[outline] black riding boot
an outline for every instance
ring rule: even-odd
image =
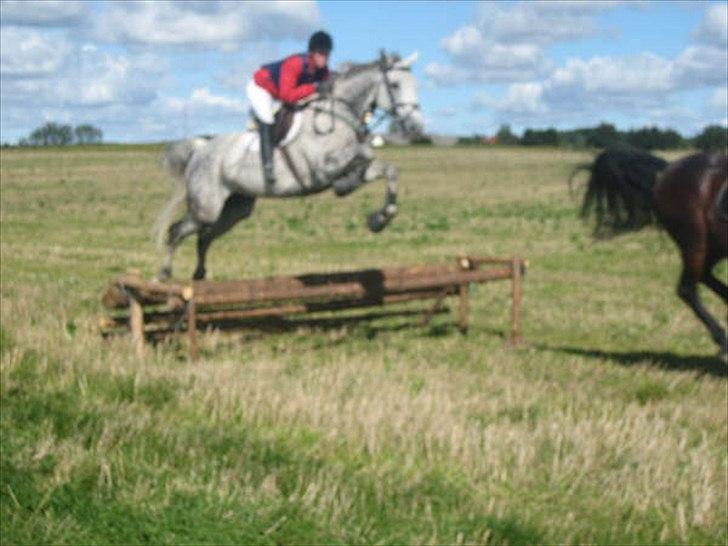
[[[273,168],[273,125],[258,121],[258,125],[260,137],[260,144],[261,160],[265,182],[268,187],[275,185],[275,178]]]

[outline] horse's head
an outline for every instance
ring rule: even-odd
[[[410,69],[418,57],[418,53],[414,52],[403,60],[396,56],[389,56],[382,51],[379,62],[379,67],[382,76],[374,100],[375,106],[388,112],[406,135],[415,136],[423,134],[424,130],[424,123],[417,95],[417,82]]]

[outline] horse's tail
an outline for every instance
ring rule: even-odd
[[[594,233],[598,236],[612,236],[626,231],[639,230],[655,221],[652,192],[658,173],[666,167],[667,161],[635,148],[620,147],[607,149],[599,154],[589,168],[590,176],[581,208],[581,217],[586,219],[594,215],[596,222]],[[581,166],[572,174],[572,178],[580,170],[585,167]]]
[[[163,163],[172,176],[172,195],[158,216],[153,229],[154,237],[160,250],[164,245],[166,232],[171,224],[173,216],[186,197],[186,188],[184,174],[190,159],[195,151],[207,144],[207,140],[202,138],[194,138],[172,143],[168,146],[164,156]]]

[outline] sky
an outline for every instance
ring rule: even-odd
[[[402,54],[421,53],[413,69],[419,84],[419,97],[428,132],[443,134],[494,134],[503,123],[520,133],[525,127],[569,129],[609,122],[624,130],[645,126],[673,127],[688,137],[713,124],[728,125],[728,2],[644,1],[451,2],[263,1],[61,1],[1,0],[0,5],[0,142],[14,142],[48,120],[75,125],[89,123],[103,129],[106,142],[146,142],[241,130],[246,125],[248,105],[244,89],[254,70],[261,64],[305,49],[308,36],[317,29],[327,29],[335,38],[330,67],[346,61],[367,62],[376,58],[381,48]]]

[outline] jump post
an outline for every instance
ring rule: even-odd
[[[198,328],[224,322],[229,326],[247,320],[266,319],[322,312],[373,307],[419,300],[434,300],[434,304],[424,311],[422,324],[426,325],[448,296],[459,296],[459,328],[464,333],[469,327],[469,284],[508,279],[512,280],[512,308],[510,342],[515,345],[521,341],[520,315],[522,278],[528,262],[518,257],[486,257],[463,255],[453,264],[438,264],[298,275],[239,280],[171,282],[155,282],[142,280],[137,272],[122,276],[113,281],[102,296],[102,304],[110,311],[101,321],[101,334],[108,335],[129,330],[134,348],[138,356],[143,356],[145,337],[168,335],[187,330],[190,359],[198,357]]]

